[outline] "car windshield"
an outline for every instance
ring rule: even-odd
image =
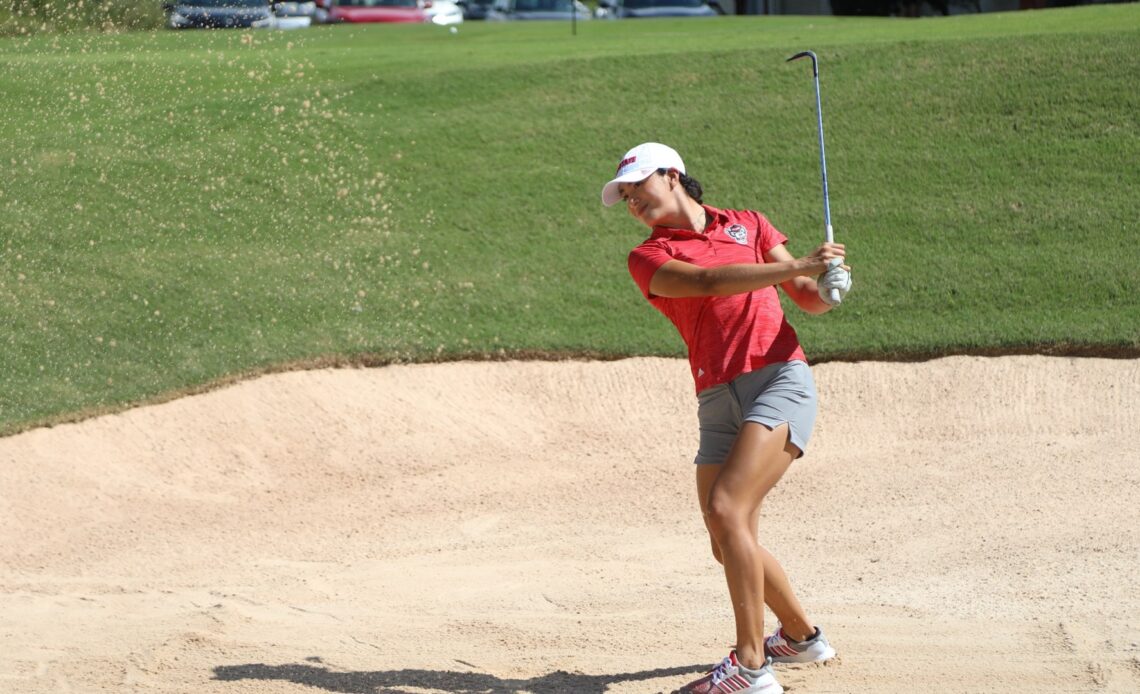
[[[408,7],[412,8],[417,7],[417,0],[337,0],[337,4],[342,6],[359,7]]]
[[[176,4],[187,6],[196,7],[218,8],[219,7],[267,7],[269,4],[269,0],[179,0]]]
[[[572,11],[571,0],[516,0],[514,10],[520,12],[566,12],[568,13]]]
[[[705,4],[705,0],[624,0],[624,7],[631,9],[643,9],[671,7],[698,8]]]

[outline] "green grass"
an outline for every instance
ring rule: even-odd
[[[163,26],[164,16],[161,7],[161,0],[0,0],[0,36],[29,36],[37,34],[53,34],[73,32],[115,32],[156,29]]]
[[[437,27],[324,27],[298,32],[176,32],[50,35],[0,40],[0,159],[7,171],[0,188],[0,344],[0,433],[176,395],[241,375],[304,364],[365,363],[522,355],[683,354],[672,327],[641,300],[625,270],[625,255],[645,232],[620,209],[602,209],[597,196],[621,152],[650,138],[676,145],[715,206],[760,208],[790,237],[791,251],[806,254],[823,235],[811,68],[782,59],[807,47],[820,54],[832,216],[839,238],[848,243],[856,286],[844,307],[820,319],[789,311],[809,354],[816,360],[1023,351],[1133,355],[1140,353],[1140,255],[1134,242],[1140,165],[1140,8],[1134,4],[914,21],[790,17],[582,23],[576,36],[563,24],[464,24],[455,36]]]

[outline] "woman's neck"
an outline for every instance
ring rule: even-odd
[[[676,213],[658,222],[658,225],[694,231],[699,233],[703,233],[708,223],[708,217],[703,205],[686,196]]]
[[[691,198],[687,198],[683,210],[683,217],[687,223],[681,228],[686,228],[699,233],[703,233],[708,223],[708,216],[703,206]]]

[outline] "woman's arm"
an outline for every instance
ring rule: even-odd
[[[819,294],[816,276],[827,269],[825,263],[823,268],[812,273],[791,278],[779,284],[800,309],[810,314],[821,314],[830,310],[832,306],[823,301]],[[765,260],[772,263],[781,263],[794,258],[782,243],[769,250],[765,255]],[[844,269],[850,269],[844,264]]]
[[[825,243],[808,256],[796,259],[781,245],[773,249],[783,251],[778,257],[767,253],[764,264],[736,264],[710,268],[704,268],[681,260],[670,260],[660,267],[651,278],[649,289],[651,294],[668,298],[680,298],[706,296],[723,296],[748,292],[779,284],[790,294],[789,285],[805,280],[814,288],[816,283],[812,277],[825,271],[830,260],[844,255],[843,244]],[[827,306],[816,296],[816,300],[827,310]],[[804,307],[793,295],[797,305]]]

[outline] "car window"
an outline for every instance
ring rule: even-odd
[[[515,7],[516,11],[529,12],[535,11],[554,12],[571,12],[572,8],[569,0],[516,0]]]
[[[210,7],[214,8],[223,7],[267,7],[269,4],[269,0],[181,0],[177,3],[184,6],[199,7]]]
[[[646,9],[660,7],[674,7],[699,8],[705,4],[705,0],[624,0],[624,7],[631,9]]]

